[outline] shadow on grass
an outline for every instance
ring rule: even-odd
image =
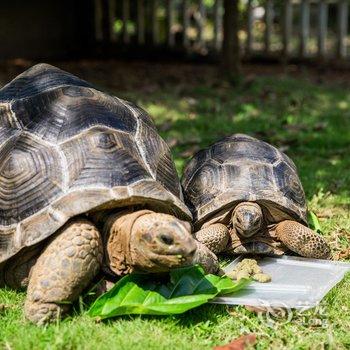
[[[186,328],[191,328],[198,325],[202,325],[204,323],[210,323],[211,325],[215,325],[220,323],[220,318],[217,316],[222,314],[227,315],[227,307],[222,305],[206,304],[193,309],[188,311],[182,314],[176,315],[163,316],[159,315],[125,315],[103,320],[100,322],[108,326],[112,326],[116,320],[125,321],[140,319],[147,321],[166,319],[174,321],[179,325]],[[74,314],[79,315],[79,311],[77,309]]]

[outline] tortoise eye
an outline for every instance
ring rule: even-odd
[[[174,243],[174,241],[173,237],[167,234],[164,233],[159,236],[159,237],[162,242],[168,245],[170,245]]]

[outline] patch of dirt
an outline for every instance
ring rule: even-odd
[[[227,89],[233,88],[218,74],[218,65],[179,63],[157,63],[138,61],[106,60],[80,60],[76,61],[52,61],[46,62],[57,66],[110,91],[124,91],[138,89],[147,94],[171,85],[179,91],[186,91],[190,86],[207,85],[211,87]],[[302,78],[318,84],[334,84],[350,87],[350,70],[323,69],[321,74],[319,69],[293,65],[284,66],[279,64],[268,65],[250,64],[243,64],[244,86],[248,87],[253,84],[256,77],[267,76]],[[39,62],[21,59],[14,59],[0,62],[0,86],[5,84],[26,69]],[[269,98],[275,98],[270,93]]]
[[[345,249],[335,254],[335,255],[334,259],[337,260],[341,260],[350,259],[350,248],[346,248],[348,249]]]
[[[256,335],[253,333],[249,333],[251,334],[244,335],[236,339],[235,339],[229,343],[224,345],[215,347],[214,350],[243,350],[249,348],[251,349],[256,342]]]
[[[8,308],[9,310],[9,305],[4,304],[0,304],[0,315],[4,313]]]

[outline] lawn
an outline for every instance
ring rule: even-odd
[[[281,148],[296,162],[306,192],[309,208],[318,215],[325,237],[332,247],[335,259],[350,260],[350,86],[343,80],[322,81],[313,74],[278,74],[274,72],[259,75],[252,67],[246,68],[248,78],[239,86],[234,88],[219,79],[213,67],[168,65],[96,63],[82,62],[78,64],[66,63],[56,64],[93,82],[101,88],[139,104],[153,116],[161,134],[171,146],[179,174],[189,157],[200,148],[207,146],[219,138],[235,132],[246,133],[260,138]],[[214,346],[226,343],[242,334],[253,332],[257,334],[257,349],[348,349],[350,345],[350,274],[328,294],[320,308],[301,313],[294,313],[285,317],[269,318],[257,315],[241,307],[206,305],[183,315],[174,317],[123,317],[103,323],[97,323],[85,314],[87,306],[81,303],[77,305],[71,317],[59,323],[42,328],[36,327],[25,321],[22,310],[25,294],[7,290],[0,290],[0,304],[6,304],[5,311],[0,312],[0,348],[11,349],[210,349]],[[0,85],[21,68],[5,69],[1,68]]]

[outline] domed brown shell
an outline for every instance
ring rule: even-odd
[[[294,163],[287,155],[267,143],[243,134],[234,134],[215,143],[208,148],[198,152],[186,166],[182,180],[186,205],[192,210],[196,226],[200,226],[217,212],[226,208],[232,208],[241,201],[253,201],[260,204],[270,211],[273,220],[278,221],[272,209],[278,209],[295,219],[306,224],[306,206],[305,195]]]
[[[73,216],[94,210],[140,204],[148,204],[184,219],[190,219],[191,215],[182,200],[181,188],[168,146],[158,134],[152,121],[145,111],[126,101],[109,95],[95,89],[88,83],[66,72],[46,64],[40,64],[31,68],[20,75],[0,90],[0,262],[5,261],[23,248],[38,243],[52,234]]]

